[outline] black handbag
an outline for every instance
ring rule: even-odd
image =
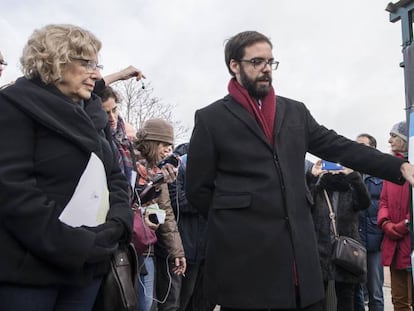
[[[327,190],[323,190],[330,214],[329,215],[334,233],[335,241],[333,247],[332,258],[332,262],[336,265],[353,274],[358,276],[362,275],[366,275],[367,271],[367,267],[366,248],[358,241],[352,238],[345,236],[339,236],[336,227],[335,217],[329,197],[326,191]]]
[[[138,309],[137,302],[137,295],[135,290],[135,286],[137,277],[138,262],[136,253],[133,245],[129,244],[128,246],[120,247],[114,254],[111,259],[110,268],[107,274],[105,275],[95,302],[93,310],[96,311],[135,311]]]

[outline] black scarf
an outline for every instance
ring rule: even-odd
[[[49,129],[62,135],[88,153],[94,152],[102,159],[102,152],[98,134],[105,135],[104,130],[107,131],[107,116],[101,107],[101,101],[99,97],[93,94],[90,99],[84,101],[85,105],[83,108],[62,93],[53,85],[49,84],[45,84],[39,79],[35,79],[29,80],[22,77],[17,80],[14,84],[2,90],[2,94],[10,100],[16,107],[41,124]]]

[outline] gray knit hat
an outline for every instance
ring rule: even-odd
[[[390,134],[394,134],[396,135],[406,142],[407,142],[408,131],[407,129],[406,122],[402,121],[393,126],[390,132]]]
[[[136,134],[138,141],[144,141],[149,140],[162,142],[167,143],[172,145],[174,140],[174,134],[172,125],[166,121],[162,119],[151,119],[146,121],[141,129]]]

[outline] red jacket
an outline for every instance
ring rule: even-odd
[[[398,223],[406,219],[410,220],[409,195],[409,186],[407,182],[402,185],[398,185],[384,180],[380,200],[378,215],[378,225],[381,229],[384,221],[390,221],[393,223]],[[382,262],[384,266],[390,266],[395,256],[395,269],[405,269],[411,266],[410,256],[411,248],[411,241],[410,232],[408,232],[399,240],[393,240],[385,233],[382,244]]]

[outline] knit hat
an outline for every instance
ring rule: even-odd
[[[141,129],[136,134],[138,141],[145,141],[149,140],[162,142],[167,143],[172,145],[174,140],[173,126],[165,120],[161,119],[151,119],[146,121]]]
[[[390,134],[394,134],[396,135],[406,142],[407,142],[408,131],[407,130],[406,122],[402,121],[393,126],[390,132]]]

